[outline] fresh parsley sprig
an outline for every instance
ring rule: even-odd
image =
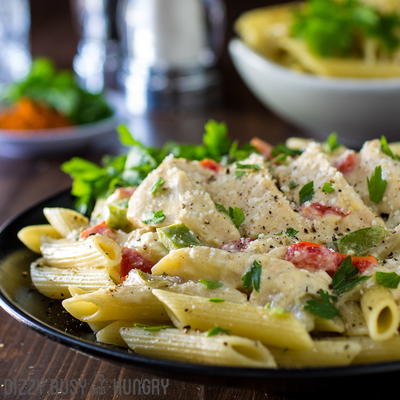
[[[399,286],[400,280],[400,275],[399,275],[395,272],[383,272],[379,271],[375,273],[375,279],[378,284],[387,288],[394,289],[395,289]]]
[[[250,291],[254,289],[254,290],[258,292],[260,291],[260,289],[262,266],[260,262],[256,260],[254,260],[250,267],[247,271],[242,277],[241,279],[243,287],[246,291]]]
[[[339,295],[352,289],[357,285],[366,280],[370,278],[369,276],[358,276],[358,270],[353,266],[351,256],[345,258],[332,278],[332,282],[331,284],[334,294]]]
[[[312,181],[310,181],[301,188],[299,192],[299,201],[300,205],[301,205],[308,201],[312,200],[313,197],[315,192],[314,191],[314,182]]]
[[[215,205],[218,211],[223,213],[229,216],[236,228],[239,228],[244,221],[245,220],[245,216],[243,210],[237,207],[230,207],[227,209],[226,207],[219,203],[215,203]]]
[[[142,222],[147,225],[156,225],[162,222],[166,219],[166,217],[163,210],[159,210],[152,213],[144,220]]]
[[[380,203],[384,195],[388,182],[387,180],[383,179],[382,174],[382,166],[377,166],[374,171],[370,178],[367,177],[367,183],[369,195],[370,200],[376,204]]]
[[[335,305],[334,306],[335,297],[330,295],[325,291],[321,290],[317,293],[319,294],[319,298],[311,299],[307,300],[306,304],[304,307],[305,310],[319,317],[326,319],[331,319],[336,317],[340,315],[340,314]]]
[[[382,152],[390,157],[394,160],[396,161],[400,161],[400,155],[394,153],[390,147],[385,136],[381,136],[380,140],[381,150]]]

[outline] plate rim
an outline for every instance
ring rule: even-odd
[[[53,327],[26,312],[8,297],[0,282],[0,307],[8,314],[19,322],[50,339],[73,349],[82,351],[86,355],[90,355],[102,359],[122,363],[126,366],[131,366],[159,372],[169,376],[178,373],[184,373],[217,380],[223,378],[237,378],[279,380],[285,380],[345,377],[358,376],[370,374],[386,373],[400,371],[400,360],[396,361],[349,365],[350,366],[317,367],[297,368],[279,368],[275,369],[267,368],[234,367],[189,363],[143,356],[86,340],[64,332]],[[43,207],[49,202],[54,201],[65,196],[70,196],[70,187],[37,201],[17,214],[7,219],[0,227],[0,238],[7,234],[7,230],[21,221],[36,208]]]

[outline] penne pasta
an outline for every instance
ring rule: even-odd
[[[43,212],[46,218],[51,225],[61,236],[66,237],[72,232],[82,228],[89,224],[89,220],[83,215],[73,210],[64,208],[54,207],[48,208],[43,208]]]
[[[20,241],[27,247],[34,252],[40,254],[41,239],[45,236],[53,238],[58,239],[62,237],[51,225],[33,225],[22,228],[17,234]]]
[[[123,328],[120,330],[122,338],[132,350],[140,354],[153,357],[173,359],[181,361],[209,364],[252,367],[275,368],[276,364],[272,355],[260,342],[237,336],[223,335],[208,337],[203,333],[182,331],[177,329],[161,329],[156,332],[148,331],[141,328]]]
[[[305,327],[290,312],[283,315],[277,315],[266,309],[248,304],[240,304],[223,301],[213,302],[208,299],[196,296],[174,293],[158,289],[153,289],[153,293],[164,306],[174,325],[180,328],[189,326],[193,329],[207,330],[217,326],[230,330],[232,333],[260,341],[268,345],[297,349],[312,348],[312,341]]]
[[[84,322],[93,322],[123,320],[134,321],[146,323],[160,323],[168,321],[168,317],[164,310],[162,305],[153,295],[151,291],[147,288],[131,286],[117,286],[119,287],[108,289],[102,289],[89,293],[74,296],[63,301],[63,306],[72,316]]]
[[[94,291],[100,288],[106,288],[114,286],[114,282],[110,278],[106,269],[89,268],[73,269],[50,267],[43,264],[43,259],[39,260],[31,264],[30,272],[32,281],[37,290],[45,296],[55,299],[64,299],[74,295],[76,290],[87,292]]]
[[[121,252],[120,247],[114,240],[102,235],[93,235],[84,240],[77,241],[61,240],[56,240],[48,239],[41,244],[41,251],[46,263],[52,266],[60,268],[93,268],[106,267],[110,269],[120,264],[121,258]]]
[[[360,352],[362,347],[358,342],[350,340],[334,341],[326,339],[315,341],[312,347],[308,349],[298,350],[275,348],[270,347],[270,350],[279,366],[288,368],[291,367],[313,367],[332,366],[349,365]]]
[[[103,327],[96,332],[96,340],[99,342],[118,346],[123,347],[127,347],[127,343],[123,340],[120,334],[121,328],[126,327],[132,327],[134,322],[124,321],[115,321],[111,323],[106,323]],[[90,323],[93,324],[102,324],[98,322],[99,323]]]
[[[400,320],[400,316],[399,309],[390,291],[381,286],[374,286],[368,289],[367,289],[361,299],[361,307],[371,339],[378,341],[382,341],[387,340],[397,334]]]

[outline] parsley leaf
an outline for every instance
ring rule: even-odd
[[[381,201],[384,195],[388,182],[382,178],[382,166],[377,166],[374,171],[370,178],[367,178],[367,183],[369,194],[370,200],[377,204]]]
[[[223,286],[223,283],[218,281],[214,281],[202,279],[198,281],[208,289],[215,289],[219,288]]]
[[[381,136],[380,142],[381,146],[381,151],[393,159],[397,161],[400,161],[400,155],[398,155],[394,153],[393,152],[389,146],[389,145],[385,136]]]
[[[290,228],[287,228],[285,232],[287,236],[292,237],[292,238],[296,237],[297,233],[299,233],[299,231],[298,231],[293,228],[289,227]]]
[[[330,182],[325,182],[322,187],[322,192],[329,194],[335,192],[335,190]]]
[[[313,198],[314,194],[314,185],[313,181],[310,181],[301,188],[299,194],[299,201],[300,205],[304,204],[305,202],[309,201]]]
[[[219,203],[214,203],[218,211],[223,213],[229,216],[236,228],[239,228],[242,223],[244,222],[245,218],[244,212],[239,208],[237,207],[229,207],[229,209],[228,209],[221,204]]]
[[[329,153],[331,153],[333,152],[341,146],[339,142],[338,141],[338,136],[336,132],[332,132],[334,133],[331,133],[323,144],[324,150]]]
[[[245,218],[244,212],[239,208],[237,207],[229,207],[228,214],[236,228],[239,228],[242,223],[244,222]]]
[[[151,189],[151,194],[154,196],[162,190],[162,186],[165,184],[165,180],[161,177],[160,176],[152,186]]]
[[[294,156],[301,155],[303,150],[291,148],[284,144],[278,144],[272,149],[271,154],[273,156],[277,156],[282,154],[288,156]]]
[[[376,272],[375,275],[376,282],[380,285],[381,285],[388,288],[395,289],[397,288],[400,282],[400,275],[394,272],[387,273],[385,272]]]
[[[162,209],[157,211],[153,212],[149,217],[144,220],[142,220],[143,223],[149,225],[156,225],[164,221],[166,217]]]
[[[217,303],[221,303],[225,301],[225,300],[221,298],[216,297],[214,298],[209,298],[209,302]]]
[[[210,156],[215,159],[220,159],[220,157],[228,153],[231,146],[231,141],[228,137],[227,131],[227,127],[225,123],[219,123],[214,120],[211,120],[206,123],[205,128],[205,132],[203,138],[203,144],[207,149]]]
[[[347,256],[343,261],[336,272],[332,279],[332,286],[333,292],[337,295],[343,294],[343,293],[352,289],[357,285],[366,280],[370,278],[369,276],[359,276],[357,269],[353,266],[351,256]]]
[[[320,290],[318,293],[320,297],[317,299],[311,299],[307,301],[304,307],[305,310],[313,314],[325,319],[331,319],[340,315],[339,312],[333,303],[334,297],[330,295],[327,291]]]
[[[214,336],[220,334],[230,334],[230,331],[219,327],[214,327],[206,332],[206,336],[209,337]]]
[[[241,176],[245,175],[246,172],[242,170],[235,170],[235,177],[238,178],[243,177]]]
[[[260,284],[261,278],[262,266],[260,262],[256,260],[254,260],[252,264],[245,274],[243,275],[241,279],[243,286],[244,290],[250,291],[253,289],[257,291],[258,293],[260,290]]]
[[[255,170],[259,170],[262,168],[259,165],[255,164],[243,164],[239,162],[236,163],[236,168],[239,169],[248,169]]]
[[[342,237],[336,241],[334,243],[338,251],[345,254],[357,255],[362,256],[366,254],[371,248],[381,243],[388,234],[388,231],[384,227],[378,226],[370,226],[372,227],[363,228],[349,233]]]

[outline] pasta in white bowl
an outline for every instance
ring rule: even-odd
[[[400,321],[400,235],[397,222],[400,206],[390,194],[400,190],[400,157],[385,138],[365,143],[360,152],[355,152],[339,144],[333,133],[324,143],[292,138],[286,144],[273,147],[259,139],[252,140],[252,146],[231,149],[230,159],[221,154],[213,159],[194,160],[163,154],[135,187],[118,187],[105,199],[99,199],[89,219],[75,211],[59,208],[47,208],[43,211],[50,225],[29,226],[20,231],[19,238],[29,248],[42,255],[31,266],[31,278],[37,290],[45,296],[62,300],[62,306],[75,318],[90,325],[99,342],[125,347],[141,355],[206,364],[271,368],[334,366],[400,359],[399,325]],[[130,154],[137,152],[138,145],[133,142]],[[217,142],[227,139],[222,135]]]

